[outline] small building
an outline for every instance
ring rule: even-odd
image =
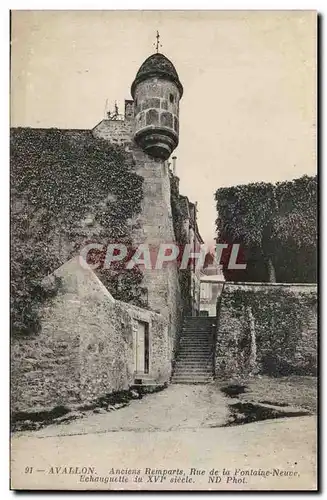
[[[204,268],[201,273],[200,309],[200,316],[216,316],[217,299],[221,294],[223,290],[225,279],[222,271],[222,267],[216,261],[214,255],[209,253],[207,255]]]

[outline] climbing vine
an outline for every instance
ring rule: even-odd
[[[218,217],[216,221],[218,243],[240,243],[243,253],[243,259],[247,264],[247,271],[228,271],[227,266],[228,258],[223,259],[224,272],[227,280],[258,281],[301,282],[316,282],[317,205],[317,177],[304,176],[289,182],[282,182],[274,185],[269,183],[257,183],[217,189],[216,196]]]
[[[55,129],[18,129],[12,129],[11,140],[11,268],[12,298],[11,307],[13,332],[25,332],[36,331],[39,323],[38,313],[39,305],[50,295],[42,292],[42,279],[75,254],[88,242],[93,241],[104,245],[115,242],[131,244],[130,237],[133,226],[133,217],[139,213],[143,194],[142,187],[142,178],[133,171],[133,159],[123,148],[93,137],[90,131],[66,131]],[[116,271],[98,270],[99,278],[117,298],[143,305],[142,272],[137,269]],[[56,292],[56,285],[50,294]]]
[[[226,293],[223,298],[223,309],[239,321],[240,328],[237,333],[237,341],[234,347],[235,351],[234,355],[236,359],[240,352],[250,353],[251,340],[249,320],[246,313],[247,309],[251,310],[254,320],[255,338],[257,349],[257,368],[260,373],[275,376],[294,374],[302,375],[307,374],[315,375],[316,371],[316,350],[310,337],[310,322],[315,320],[317,301],[316,292],[307,293],[301,292],[291,292],[279,286],[275,289],[245,290],[239,289]],[[246,370],[246,366],[240,367],[240,371]]]
[[[186,197],[181,196],[179,192],[178,179],[171,174],[170,178],[171,194],[171,204],[173,225],[176,243],[182,248],[188,243],[188,238],[184,226],[187,215],[184,208],[183,208],[188,201]],[[179,269],[179,282],[182,302],[183,314],[186,315],[190,315],[192,311],[191,296],[191,270],[189,267],[185,269]]]

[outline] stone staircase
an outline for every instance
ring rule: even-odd
[[[213,325],[216,319],[215,317],[185,317],[180,340],[179,350],[177,354],[173,373],[171,383],[178,384],[202,384],[209,383],[213,378],[213,363],[214,347],[213,343],[214,335],[214,330]]]

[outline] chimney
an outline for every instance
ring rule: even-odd
[[[172,159],[172,171],[173,175],[176,175],[176,161],[177,157],[175,156],[173,156]]]

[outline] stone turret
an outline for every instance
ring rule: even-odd
[[[135,132],[134,138],[136,142],[146,153],[155,158],[166,160],[177,146],[179,139],[179,102],[183,92],[183,88],[175,68],[173,64],[162,54],[157,53],[150,56],[141,66],[131,87],[131,93],[134,100]]]

